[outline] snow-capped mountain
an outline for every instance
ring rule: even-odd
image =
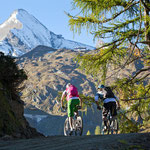
[[[0,25],[0,51],[4,52],[6,54],[10,54],[13,56],[20,56],[28,52],[34,48],[39,45],[42,45],[54,48],[55,49],[65,48],[68,49],[77,49],[78,47],[86,49],[94,49],[94,47],[90,46],[77,42],[69,40],[64,39],[61,35],[57,35],[54,33],[50,31],[38,20],[33,16],[26,11],[22,9],[19,9],[14,11],[11,15],[4,23]]]

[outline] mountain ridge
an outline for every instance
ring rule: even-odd
[[[24,98],[23,98],[25,102],[27,107],[29,106],[27,105],[32,105],[48,113],[52,114],[59,113],[54,109],[56,105],[57,107],[57,102],[56,97],[58,96],[58,92],[64,90],[65,85],[69,82],[71,82],[76,85],[80,93],[83,93],[87,95],[93,95],[93,91],[95,91],[95,86],[92,78],[88,77],[83,73],[77,69],[77,64],[73,61],[74,57],[79,53],[77,51],[64,49],[58,49],[58,50],[51,48],[43,46],[39,46],[27,53],[18,58],[17,59],[16,61],[20,68],[22,68],[27,72],[28,78],[28,79],[24,84],[26,87],[24,91],[23,92]],[[80,53],[84,53],[86,51],[84,51]]]
[[[94,49],[94,47],[88,45],[73,41],[65,39],[62,35],[58,35],[51,31],[32,15],[23,9],[19,9],[14,11],[11,15],[5,22],[0,25],[0,51],[4,52],[5,54],[9,54],[17,57],[22,55],[39,45],[42,45],[54,48],[55,49],[65,48],[68,49],[74,49],[79,47],[87,49]]]

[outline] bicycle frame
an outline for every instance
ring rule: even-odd
[[[109,111],[106,118],[107,126],[107,127],[106,131],[108,135],[111,131],[111,134],[114,134],[114,130],[115,131],[117,135],[118,131],[118,122],[116,116],[111,116],[110,109]],[[104,134],[104,131],[101,133]],[[103,125],[102,124],[102,126],[103,126]],[[103,128],[103,130],[104,130],[104,129]]]
[[[77,112],[74,112],[73,120],[72,121],[75,135],[78,135],[78,130],[79,132],[80,137],[82,135],[83,127],[83,123],[82,118],[79,114],[78,116],[78,109]],[[69,117],[67,117],[64,124],[64,134],[65,136],[69,136],[70,127],[69,122]]]

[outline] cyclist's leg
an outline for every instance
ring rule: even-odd
[[[78,110],[76,106],[78,106],[80,102],[80,100],[78,99],[74,99],[73,104],[73,113],[76,112],[77,114],[78,117]]]
[[[102,113],[103,119],[102,117],[104,124],[104,126],[108,127],[107,126],[107,116],[108,112],[109,108],[108,110],[109,106],[108,108],[108,103],[104,103]]]
[[[73,129],[73,117],[74,115],[72,103],[72,99],[71,98],[68,102],[68,115],[70,128],[71,132]]]
[[[73,120],[74,112],[77,111],[76,105],[79,105],[79,101],[80,103],[79,99],[70,99],[68,102],[68,115],[69,119],[70,129],[73,130]]]
[[[117,115],[116,102],[111,102],[110,105],[111,103],[110,108],[110,112],[112,117],[118,116]]]
[[[112,135],[114,130],[115,131],[117,135],[118,131],[118,128],[117,115],[116,102],[111,102],[111,112],[110,110],[112,117],[112,121],[111,125],[112,129]]]

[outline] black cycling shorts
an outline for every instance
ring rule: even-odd
[[[107,102],[109,103],[104,103],[102,112],[103,116],[107,116],[107,115],[110,109],[111,116],[116,116],[117,114],[116,106],[116,102]]]

